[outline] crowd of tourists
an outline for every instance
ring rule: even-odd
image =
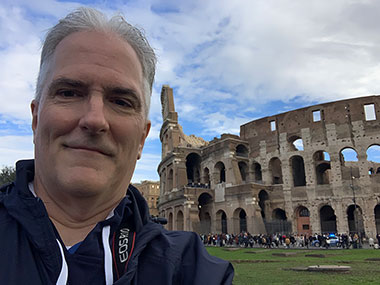
[[[246,247],[281,248],[298,248],[321,247],[328,248],[333,246],[343,248],[361,248],[364,242],[370,247],[377,248],[380,244],[380,234],[377,235],[375,240],[372,238],[366,239],[361,237],[357,234],[316,234],[308,236],[307,235],[285,234],[272,234],[270,235],[266,234],[252,235],[248,232],[242,232],[238,234],[207,234],[200,235],[201,239],[206,246],[213,246]]]

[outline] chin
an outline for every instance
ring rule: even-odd
[[[80,175],[67,175],[66,177],[62,177],[61,182],[67,192],[76,196],[81,197],[86,197],[95,196],[106,191],[109,186],[108,180],[100,175]]]

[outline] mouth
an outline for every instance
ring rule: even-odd
[[[96,153],[106,156],[112,156],[112,154],[108,151],[102,148],[86,146],[78,145],[71,145],[63,144],[64,147],[67,148],[78,151],[82,151]]]

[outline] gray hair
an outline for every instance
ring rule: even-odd
[[[156,61],[156,57],[154,52],[147,40],[142,31],[128,23],[121,15],[115,15],[110,20],[102,13],[95,9],[86,7],[82,7],[67,15],[66,17],[60,20],[58,24],[51,28],[47,34],[42,49],[39,74],[37,80],[36,93],[35,97],[36,101],[40,101],[42,95],[42,91],[46,78],[51,57],[59,43],[66,37],[76,32],[85,31],[92,31],[113,32],[121,38],[130,44],[136,53],[142,66],[143,76],[143,84],[142,89],[144,93],[145,103],[145,115],[148,116],[150,105],[150,100],[155,73]]]

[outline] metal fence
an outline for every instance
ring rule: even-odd
[[[264,219],[264,223],[267,234],[274,234],[278,233],[283,234],[290,234],[292,231],[292,224],[290,221],[284,220],[274,220],[268,221]]]

